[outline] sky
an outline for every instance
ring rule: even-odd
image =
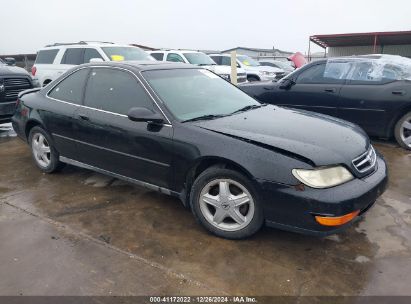
[[[153,47],[222,50],[239,46],[261,48],[277,48],[281,50],[307,52],[309,36],[315,34],[326,34],[360,32],[411,30],[411,1],[407,0],[312,0],[308,1],[300,0],[175,0],[24,0],[18,1],[0,0],[0,54],[34,53],[45,45],[57,42],[74,42],[82,40],[91,40],[108,41],[124,44],[135,43]],[[317,46],[313,51],[322,51]]]

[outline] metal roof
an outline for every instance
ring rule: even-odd
[[[394,32],[379,32],[357,33],[338,34],[320,35],[316,35],[310,36],[310,41],[324,48],[330,47],[349,46],[357,46],[380,45],[396,45],[411,44],[411,31],[398,31]]]

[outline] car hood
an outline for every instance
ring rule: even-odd
[[[22,68],[14,66],[10,66],[2,64],[0,64],[0,76],[6,76],[10,75],[17,76],[30,76],[30,75],[27,71]]]
[[[245,69],[249,71],[251,71],[260,72],[258,71],[265,72],[281,73],[285,72],[281,69],[269,66],[246,66]]]
[[[288,154],[293,154],[311,162],[316,166],[324,166],[338,164],[345,164],[349,167],[353,159],[366,151],[369,146],[369,139],[362,129],[355,125],[329,116],[310,112],[284,108],[270,105],[266,105],[260,108],[233,115],[211,120],[193,122],[196,126],[252,143]]]

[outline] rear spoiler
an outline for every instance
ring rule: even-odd
[[[20,98],[25,95],[31,93],[37,92],[41,90],[43,88],[38,87],[40,88],[36,88],[25,90],[23,91],[18,94],[18,98]]]

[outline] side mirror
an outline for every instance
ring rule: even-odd
[[[15,58],[9,57],[5,58],[4,57],[4,61],[7,65],[12,66],[16,65],[16,61]]]
[[[145,122],[155,124],[161,124],[165,121],[162,115],[147,108],[141,107],[134,107],[129,110],[127,115],[130,120],[138,122]]]
[[[287,90],[291,88],[295,83],[292,79],[284,79],[281,83],[279,87],[280,89],[284,89]]]
[[[103,62],[105,61],[101,58],[91,58],[89,61],[89,63]]]

